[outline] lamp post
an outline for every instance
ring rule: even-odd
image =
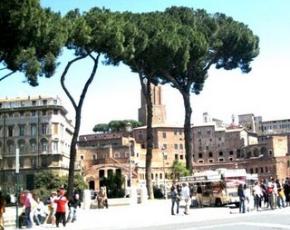
[[[131,142],[129,138],[129,146],[128,144],[129,152],[129,181],[128,185],[131,189],[132,178],[132,174],[131,161]]]
[[[164,145],[162,148],[162,153],[163,163],[163,167],[164,181],[164,199],[167,199],[167,195],[166,192],[167,194],[166,187],[166,178],[165,174],[166,176],[165,171],[165,157],[166,155],[164,151],[165,149]]]
[[[16,228],[20,227],[19,226],[18,215],[19,217],[18,212],[18,205],[19,189],[19,148],[16,148],[15,163],[15,167],[16,183],[16,189],[15,187],[16,193],[15,191],[16,195]]]
[[[129,135],[128,136],[128,143],[129,141],[128,145],[129,157],[128,156],[129,160],[129,175],[128,184],[127,182],[128,188],[129,186],[131,190],[132,176],[131,161],[131,147],[130,134],[132,130],[132,126],[130,122],[128,122],[126,126],[126,131],[127,131]]]

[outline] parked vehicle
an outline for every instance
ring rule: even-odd
[[[198,185],[201,186],[202,194],[202,202],[201,206],[220,206],[233,204],[237,206],[239,205],[239,198],[237,193],[237,189],[239,184],[244,184],[253,185],[254,181],[258,180],[257,174],[247,174],[246,169],[218,169],[214,171],[210,170],[196,173],[192,176],[181,177],[179,183],[188,182],[192,192],[193,203],[196,204],[196,199],[197,189]]]

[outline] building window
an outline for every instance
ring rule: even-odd
[[[164,139],[165,137],[166,139],[166,132],[164,132],[162,134]]]
[[[175,154],[175,160],[178,160],[178,154]]]
[[[35,124],[31,124],[31,136],[36,136],[37,134],[37,125]]]
[[[174,144],[175,151],[176,150],[178,150],[178,144]]]
[[[199,158],[203,158],[203,154],[201,153],[199,153]]]
[[[230,156],[229,161],[233,161],[233,158],[231,157]]]
[[[53,135],[58,135],[58,123],[53,123],[52,126]]]
[[[183,148],[183,144],[180,144],[179,147],[182,151]]]
[[[25,141],[23,140],[19,140],[18,142],[19,150],[19,154],[24,154],[25,152]]]
[[[212,163],[215,161],[213,159],[208,159],[210,160],[207,162]]]
[[[210,158],[213,157],[213,153],[211,152],[209,152],[209,156]]]
[[[229,155],[233,155],[233,151],[231,151],[230,150]]]
[[[81,160],[84,160],[84,156],[82,154],[80,157]]]
[[[184,159],[182,154],[181,156],[180,154],[180,160],[183,160]]]
[[[262,173],[264,173],[264,170],[262,166],[260,169],[261,174]]]
[[[53,153],[58,153],[58,142],[57,141],[53,141],[52,144],[52,149]]]
[[[36,152],[36,150],[37,144],[36,146],[36,141],[34,140],[35,141],[30,141],[31,150],[32,152]]]
[[[19,125],[19,136],[25,136],[25,125]]]
[[[220,162],[224,162],[224,159],[223,158],[219,158],[218,161]]]
[[[219,153],[219,156],[223,156],[223,152],[221,150]]]
[[[47,105],[47,100],[43,100],[43,105]]]
[[[167,144],[163,144],[162,150],[163,148],[163,150],[167,149]]]
[[[54,115],[57,115],[58,114],[58,110],[55,109],[54,111]]]
[[[41,150],[43,153],[48,152],[48,144],[47,140],[43,139],[41,141]]]
[[[14,143],[10,142],[8,144],[8,153],[10,154],[14,154]]]
[[[42,113],[43,116],[46,116],[47,115],[47,111],[45,110],[43,110]]]
[[[250,168],[250,174],[253,174],[254,172],[253,168]]]
[[[13,136],[13,126],[8,126],[8,136],[11,137]]]
[[[176,131],[178,130],[174,130],[174,135],[177,135],[178,132]]]
[[[41,123],[41,134],[43,135],[47,135],[48,133],[48,124],[47,123],[43,123],[42,125]]]
[[[239,149],[237,149],[236,152],[236,157],[239,158],[241,157],[240,152],[241,154],[241,150]]]
[[[203,164],[205,162],[203,160],[199,160],[198,162],[199,164]]]
[[[206,150],[209,150],[209,146],[206,146]]]

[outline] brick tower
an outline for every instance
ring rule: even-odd
[[[152,124],[154,125],[157,124],[165,124],[166,122],[166,112],[165,105],[162,104],[162,88],[161,86],[157,86],[151,85],[151,91],[153,110]],[[138,109],[138,118],[140,122],[144,125],[148,124],[147,123],[147,112],[146,101],[141,89],[141,108]]]

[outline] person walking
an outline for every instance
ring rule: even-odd
[[[201,184],[198,183],[197,186],[196,196],[199,209],[200,208],[204,207],[203,206],[203,201],[202,192],[203,194]]]
[[[185,181],[182,185],[182,189],[181,193],[182,195],[182,199],[183,199],[185,203],[184,214],[187,215],[189,214],[189,208],[190,194],[190,190],[187,183]]]
[[[257,211],[261,211],[261,207],[263,194],[260,183],[257,181],[256,180],[254,187],[253,186],[254,201],[254,205]]]
[[[245,213],[246,210],[245,205],[245,197],[244,188],[243,184],[239,184],[237,193],[238,193],[240,203],[239,208],[239,212],[241,213]]]
[[[48,201],[48,215],[46,221],[47,224],[51,224],[54,225],[55,223],[56,204],[54,201],[55,201],[56,198],[57,200],[57,193],[56,191],[52,191]]]
[[[72,196],[74,197],[68,202],[69,212],[67,220],[67,223],[70,222],[74,223],[72,222],[76,221],[77,217],[77,210],[78,206],[80,209],[81,205],[80,198],[79,199],[79,195],[80,194],[76,193]]]
[[[5,200],[3,195],[2,194],[0,190],[0,230],[4,230],[4,219],[3,215],[5,211]]]
[[[171,215],[175,215],[174,210],[174,209],[175,203],[177,207],[177,190],[175,186],[176,185],[172,185],[170,190],[171,200]]]
[[[53,201],[57,204],[56,209],[56,215],[55,213],[56,219],[56,227],[59,227],[59,224],[61,221],[64,227],[66,226],[66,208],[68,201],[65,195],[65,191],[62,187],[60,190],[59,188],[59,194],[58,198]]]
[[[25,194],[24,209],[25,214],[24,223],[27,228],[32,228],[32,225],[31,212],[34,201],[32,195],[30,191],[25,191]]]

